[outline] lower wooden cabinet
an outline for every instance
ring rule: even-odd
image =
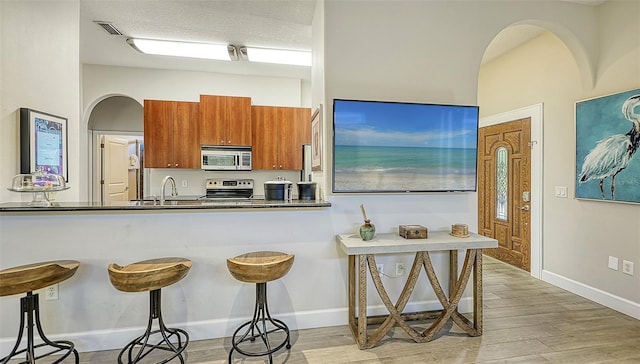
[[[175,168],[200,169],[199,114],[199,102],[187,102],[156,100],[144,100],[144,167],[149,168]]]
[[[263,106],[252,106],[251,110],[253,159],[252,160],[254,170],[302,170],[302,145],[311,143],[311,108]]]

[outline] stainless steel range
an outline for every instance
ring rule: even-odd
[[[251,199],[253,196],[254,179],[234,179],[216,178],[206,179],[206,194],[201,198],[206,199],[218,199],[222,200],[237,199]]]

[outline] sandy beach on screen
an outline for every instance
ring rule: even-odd
[[[340,191],[384,190],[407,191],[423,191],[432,190],[436,191],[447,190],[471,190],[475,189],[475,175],[449,175],[447,176],[435,174],[418,174],[379,172],[370,171],[372,172],[339,172],[335,174],[335,190]]]

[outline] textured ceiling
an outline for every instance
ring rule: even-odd
[[[310,67],[250,63],[245,61],[230,62],[147,55],[140,54],[124,42],[127,37],[134,37],[216,43],[300,50],[311,50],[311,26],[317,0],[217,0],[211,1],[181,0],[80,0],[80,49],[81,63],[135,67],[155,68],[288,77],[310,79]],[[532,26],[514,26],[500,33],[491,43],[484,56],[484,63],[540,34],[544,29]],[[110,21],[125,35],[112,37],[93,21]],[[562,0],[586,5],[597,6],[605,0]]]
[[[125,39],[131,37],[216,43],[301,50],[311,50],[311,25],[316,4],[314,0],[289,0],[267,1],[262,0],[202,1],[169,0],[165,1],[112,1],[82,0],[80,8],[80,55],[82,63],[157,68],[296,77],[308,79],[310,75],[309,67],[251,64],[247,62],[230,62],[145,55],[140,54],[126,44]],[[93,21],[110,21],[125,35],[112,37]]]

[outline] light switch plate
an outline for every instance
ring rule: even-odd
[[[568,196],[568,188],[565,186],[555,186],[555,197],[567,198]]]
[[[618,267],[619,261],[617,257],[609,256],[608,267],[609,269],[616,270],[616,272],[619,268]]]

